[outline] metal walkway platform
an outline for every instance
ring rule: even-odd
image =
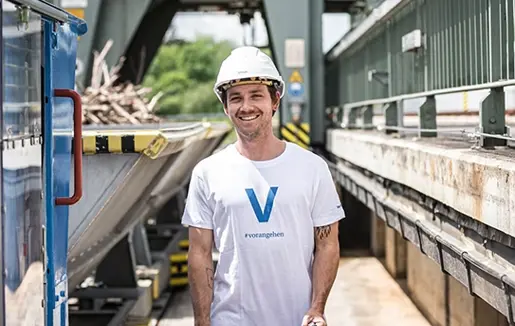
[[[396,281],[392,279],[379,260],[372,257],[341,258],[338,274],[326,307],[326,313],[328,320],[328,325],[335,326],[388,326],[392,325],[403,326],[426,326],[430,325],[411,301]],[[176,294],[170,307],[156,326],[193,326],[193,313],[191,303],[191,299],[186,289]]]

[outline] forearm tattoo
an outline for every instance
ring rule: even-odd
[[[206,274],[208,283],[208,287],[211,289],[213,289],[213,285],[214,275],[213,277],[214,272],[213,269],[209,268],[206,268]]]
[[[318,239],[322,240],[326,238],[330,235],[331,231],[331,225],[327,225],[327,226],[316,227],[315,230],[316,235]]]

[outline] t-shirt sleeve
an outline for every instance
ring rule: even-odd
[[[324,161],[318,171],[318,179],[315,183],[315,195],[312,212],[312,218],[315,227],[328,225],[344,218],[345,214],[343,207],[336,189],[336,187],[329,169],[326,163]]]
[[[197,168],[193,169],[189,186],[184,212],[182,218],[182,223],[183,225],[209,229],[213,229],[213,221],[212,223],[213,211],[209,204],[208,195],[204,181]]]

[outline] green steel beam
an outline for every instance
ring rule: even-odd
[[[339,61],[336,61],[330,62],[326,62],[325,67],[325,106],[329,106],[333,107],[337,106],[341,103],[340,100],[339,86],[340,82],[340,76]]]
[[[81,70],[76,79],[81,86],[89,86],[93,61],[93,51],[101,51],[108,40],[113,40],[113,44],[106,58],[109,67],[115,65],[121,56],[125,56],[128,63],[122,68],[120,81],[129,80],[133,82],[140,82],[160,45],[163,37],[173,17],[178,10],[193,9],[197,6],[215,2],[202,0],[183,3],[179,0],[89,0],[83,16],[89,27],[89,33],[80,39],[78,50],[78,64]],[[290,0],[283,1],[262,0],[267,12],[267,20],[278,26],[270,28],[275,31],[268,36],[272,44],[276,40],[281,44],[278,56],[284,59],[286,37],[304,39],[304,51],[305,66],[299,68],[303,79],[304,96],[287,96],[286,99],[304,103],[303,121],[311,125],[311,140],[315,143],[323,141],[322,111],[309,111],[310,106],[323,106],[323,85],[321,23],[321,15],[324,11],[333,12],[347,12],[356,1],[352,0],[326,1]],[[282,8],[290,11],[304,23],[301,27],[289,23],[281,15]],[[282,62],[280,68],[285,76],[292,71]],[[317,82],[311,82],[310,74],[315,74]],[[230,2],[220,1],[219,6]],[[284,116],[289,122],[292,117]],[[309,97],[314,90],[316,95]],[[57,4],[60,0],[51,0]],[[291,32],[285,32],[285,27]]]
[[[295,142],[299,141],[295,135],[295,131],[291,125],[294,122],[300,124],[310,124],[309,105],[310,98],[309,51],[309,27],[307,23],[309,16],[309,0],[287,0],[283,1],[269,0],[264,0],[264,15],[277,66],[286,84],[286,91],[281,106],[280,124],[281,128],[281,136],[286,139]],[[291,88],[297,86],[301,88],[292,93]],[[295,107],[300,108],[300,112],[294,113]],[[284,13],[288,13],[288,19],[284,18]]]
[[[129,81],[133,83],[138,84],[142,81],[153,59],[162,43],[163,38],[174,16],[181,6],[178,1],[165,0],[167,1],[160,0],[153,3],[142,19],[133,37],[126,47],[124,54],[126,61],[120,72],[120,82]]]
[[[309,42],[310,76],[311,85],[310,86],[310,107],[311,135],[311,145],[315,147],[324,148],[325,140],[326,121],[325,116],[325,87],[324,64],[325,58],[323,50],[323,42],[322,19],[324,11],[324,2],[320,1],[309,1],[310,8],[308,21],[310,32]]]
[[[281,106],[280,118],[281,130],[281,137],[304,146],[317,146],[324,143],[324,81],[321,22],[324,9],[324,2],[304,0],[264,0],[264,6],[263,10],[269,35],[269,41],[272,46],[277,65],[286,83],[286,91]],[[284,13],[288,13],[288,19],[285,19]]]
[[[252,11],[260,9],[262,4],[265,0],[257,0],[242,2],[231,0],[178,0],[181,4],[181,10],[190,11],[203,11],[207,9],[209,11],[227,11],[230,13],[240,12],[241,10]],[[363,7],[366,3],[367,0],[320,0],[319,2],[323,3],[325,13],[333,13],[350,12],[356,7]],[[370,6],[372,6],[384,0],[368,0]]]
[[[89,86],[91,77],[91,72],[94,56],[92,51],[101,51],[108,40],[112,40],[113,44],[106,57],[106,62],[110,68],[117,63],[120,57],[124,54],[136,31],[139,27],[141,21],[152,1],[153,0],[88,0],[88,5],[85,10],[85,19],[88,24],[89,32],[79,40],[78,55],[78,63],[83,68],[81,73],[77,76],[78,83],[83,86]]]

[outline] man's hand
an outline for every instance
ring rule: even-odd
[[[301,326],[327,326],[327,324],[324,317],[323,318],[323,313],[319,312],[314,309],[310,309],[305,315],[303,319],[302,324]]]

